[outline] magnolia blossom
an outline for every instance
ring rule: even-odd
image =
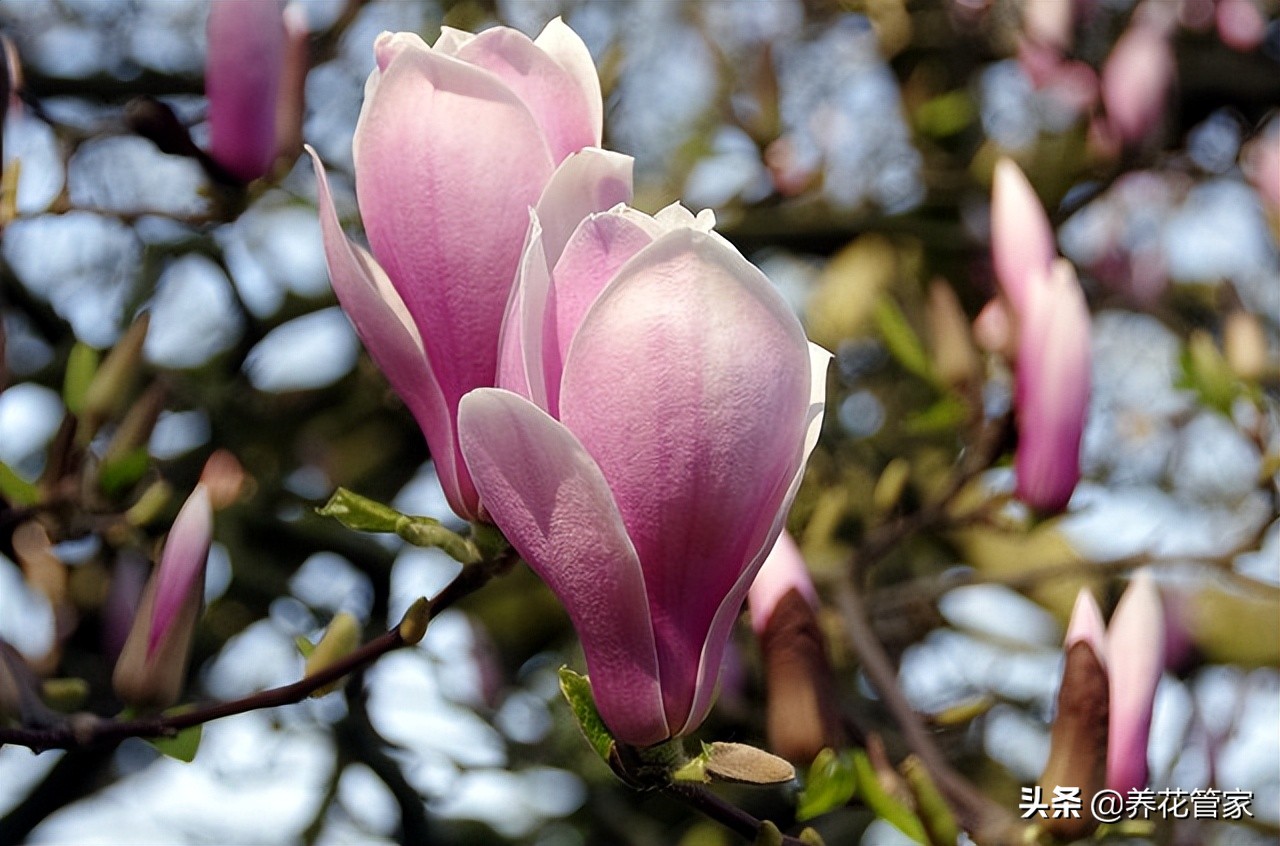
[[[177,515],[164,547],[160,563],[146,585],[131,629],[114,669],[113,686],[121,700],[133,706],[163,708],[177,702],[185,675],[191,641],[204,596],[204,576],[212,535],[212,510],[208,494],[203,485],[198,484]]]
[[[271,167],[277,154],[277,106],[287,46],[286,28],[280,0],[214,0],[210,9],[207,26],[208,43],[204,87],[209,101],[209,156],[235,178],[247,182],[265,175]]]
[[[673,206],[651,218],[624,207],[582,217],[573,194],[546,194],[535,209],[516,287],[504,324],[498,388],[474,390],[459,405],[461,449],[486,510],[524,558],[562,600],[580,635],[599,712],[619,740],[639,747],[688,733],[701,723],[710,708],[725,644],[748,588],[779,535],[820,425],[828,353],[807,343],[798,321],[766,278],[711,229],[712,217]]]
[[[1013,162],[1003,159],[996,167],[992,207],[992,253],[1002,303],[984,309],[975,332],[984,346],[1016,351],[1015,402],[1019,439],[1015,463],[1017,496],[1028,504],[1044,512],[1064,509],[1080,476],[1079,451],[1090,388],[1091,359],[1088,308],[1071,264],[1056,257],[1051,225],[1029,182]]]
[[[451,507],[470,520],[481,516],[479,499],[457,447],[455,423],[458,403],[467,390],[496,383],[499,331],[520,256],[530,208],[546,193],[567,192],[583,214],[604,209],[630,198],[630,160],[594,153],[577,162],[573,153],[601,143],[602,106],[598,77],[584,43],[557,18],[534,40],[502,26],[474,35],[445,27],[433,48],[409,33],[383,34],[374,45],[377,65],[369,79],[353,145],[358,201],[373,255],[348,241],[342,233],[319,160],[315,160],[326,254],[334,290],[365,345],[422,427]],[[603,160],[609,173],[593,194],[573,190],[576,173],[593,170]],[[570,172],[549,185],[560,164]]]

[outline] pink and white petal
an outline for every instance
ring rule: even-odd
[[[542,409],[548,410],[547,385],[542,355],[545,314],[551,294],[551,280],[543,245],[543,232],[537,212],[531,210],[529,227],[519,269],[504,318],[499,344],[499,356],[496,385],[525,397]]]
[[[385,71],[391,62],[402,52],[406,50],[413,50],[421,52],[429,52],[433,49],[428,46],[422,38],[415,33],[402,31],[398,32],[390,32],[384,31],[375,39],[374,46],[375,63],[376,67],[375,73]],[[366,88],[366,97],[371,93]]]
[[[816,591],[802,554],[796,542],[789,532],[783,531],[767,555],[748,592],[748,604],[753,631],[759,636],[763,633],[778,604],[785,595],[796,589],[815,609],[818,603]]]
[[[172,627],[183,607],[197,590],[203,598],[204,575],[212,537],[213,514],[206,488],[198,484],[179,511],[165,544],[156,576],[156,588],[147,645],[148,658],[156,651]]]
[[[1069,650],[1075,643],[1082,642],[1087,644],[1104,667],[1106,666],[1106,635],[1105,624],[1096,601],[1088,588],[1081,588],[1076,599],[1064,639],[1064,652]]]
[[[588,114],[595,133],[594,145],[598,146],[601,142],[603,119],[603,103],[598,73],[589,51],[580,37],[557,16],[545,26],[533,43],[563,68],[578,88],[581,101]]]
[[[448,26],[442,26],[438,38],[431,48],[435,52],[450,56],[456,56],[459,50],[476,37],[474,33]]]
[[[681,733],[693,731],[706,717],[713,702],[725,643],[751,585],[784,531],[786,518],[804,477],[807,461],[818,441],[825,412],[825,399],[828,367],[833,355],[823,348],[808,342],[810,387],[809,404],[806,415],[798,465],[787,489],[783,503],[770,523],[758,525],[760,549],[745,569],[741,578],[726,595],[713,620],[704,643],[699,664],[697,681],[688,719]]]
[[[765,277],[738,254],[705,233],[683,229],[664,235],[629,261],[591,307],[570,344],[562,384],[560,417],[600,465],[645,570],[669,724],[683,724],[689,714],[708,628],[725,598],[758,553],[776,538],[764,536],[781,509],[800,460],[810,389],[807,342],[797,320]]]
[[[1012,160],[1003,157],[996,164],[993,183],[991,215],[991,235],[993,262],[997,280],[1012,305],[1016,317],[1020,320],[1026,307],[1027,289],[1045,275],[1056,256],[1054,234],[1043,206],[1027,178]]]
[[[452,415],[428,361],[415,324],[404,303],[377,262],[366,251],[351,242],[343,232],[335,210],[323,165],[313,149],[307,146],[317,177],[318,206],[326,259],[334,292],[372,358],[412,413],[429,444],[445,494],[452,508],[462,517],[473,520],[478,514],[477,498],[455,442]]]
[[[1164,668],[1164,611],[1158,590],[1147,571],[1140,571],[1132,580],[1122,596],[1112,617],[1107,641],[1110,687],[1109,737],[1106,786],[1123,793],[1146,786],[1148,777],[1148,744],[1155,694]]]
[[[553,285],[552,310],[548,312],[542,352],[547,380],[548,409],[554,414],[558,414],[561,377],[567,352],[580,323],[592,304],[621,267],[642,249],[652,243],[652,236],[625,215],[607,212],[592,215],[583,220],[572,235],[552,273]]]
[[[493,75],[465,63],[426,51],[405,49],[383,71],[375,99],[367,103],[356,131],[356,181],[361,211],[373,252],[412,314],[447,402],[452,406],[471,387],[493,384],[497,360],[497,341],[528,222],[528,211],[554,169],[542,135],[528,109]]]
[[[658,743],[671,735],[664,717],[658,661],[645,598],[645,577],[601,470],[569,430],[525,399],[500,389],[477,389],[463,398],[458,412],[461,446],[489,514],[518,552],[561,599],[581,638],[597,706],[606,724],[622,742],[642,746]]]
[[[543,229],[543,243],[549,266],[554,266],[569,239],[581,221],[591,214],[608,210],[632,200],[632,175],[634,159],[629,156],[592,147],[584,149],[569,156],[557,169],[544,189],[536,207]]]
[[[559,64],[521,32],[505,27],[496,27],[480,33],[473,39],[459,47],[455,57],[491,73],[509,87],[527,106],[544,132],[555,163],[560,163],[570,154],[586,147],[599,146],[601,139],[599,94],[594,105],[585,98],[577,80]]]

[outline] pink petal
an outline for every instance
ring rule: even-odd
[[[496,385],[520,395],[544,410],[548,410],[547,388],[542,357],[544,325],[551,285],[550,274],[544,249],[544,235],[537,212],[531,211],[531,218],[519,269],[503,321],[499,345],[499,359]]]
[[[355,165],[360,207],[373,252],[413,316],[446,401],[452,408],[465,391],[495,382],[499,332],[528,222],[528,208],[536,201],[554,168],[542,135],[526,107],[493,75],[454,59],[423,50],[406,48],[396,54],[378,80],[374,97],[366,101],[356,132]]]
[[[217,0],[211,5],[207,26],[208,48],[205,73],[205,89],[209,102],[210,156],[237,179],[247,182],[267,174],[276,156],[276,107],[283,67],[286,38],[281,3],[277,0]]]
[[[592,146],[599,146],[602,133],[603,117],[603,101],[598,72],[588,49],[580,37],[557,16],[546,25],[534,43],[563,68],[579,91],[578,100],[586,110],[589,124],[594,130],[596,140]]]
[[[147,653],[148,659],[154,654],[167,636],[181,608],[195,590],[203,596],[205,570],[212,537],[212,510],[207,492],[203,485],[197,485],[178,513],[164,547],[156,578],[157,586],[148,636]]]
[[[1069,650],[1076,642],[1085,642],[1091,649],[1105,668],[1106,662],[1106,638],[1105,625],[1099,608],[1089,588],[1081,588],[1073,608],[1064,642],[1064,651]]]
[[[681,726],[690,713],[708,632],[722,605],[752,565],[758,566],[782,528],[778,517],[802,459],[801,445],[808,423],[810,387],[808,346],[797,320],[765,277],[725,243],[698,231],[680,230],[661,237],[627,263],[587,313],[569,349],[562,382],[561,419],[600,465],[643,566],[657,644],[668,723]],[[751,579],[748,575],[736,600],[740,605]]]
[[[1046,283],[1030,297],[1019,331],[1015,400],[1019,439],[1015,460],[1017,496],[1035,509],[1051,512],[1065,508],[1080,477],[1079,458],[1080,444],[1090,392],[1090,318],[1085,299],[1069,263],[1061,259]]]
[[[587,148],[571,155],[558,167],[539,198],[536,209],[544,231],[544,248],[550,264],[554,265],[579,223],[593,213],[606,211],[632,199],[632,173],[634,161],[631,157],[597,148]]]
[[[1164,665],[1164,629],[1163,610],[1159,593],[1148,574],[1143,570],[1135,576],[1122,596],[1111,621],[1107,644],[1107,654],[1110,671],[1110,719],[1107,771],[1107,787],[1124,793],[1145,786],[1148,778],[1147,751],[1154,698]]]
[[[808,342],[810,391],[802,443],[799,449],[799,463],[789,485],[782,505],[765,533],[765,542],[722,601],[713,618],[703,645],[693,699],[688,719],[679,734],[691,732],[704,720],[712,705],[724,652],[731,630],[750,587],[784,527],[786,518],[804,476],[805,465],[819,438],[825,408],[826,376],[832,354],[815,344]]]
[[[816,608],[818,603],[816,591],[802,554],[790,532],[783,531],[780,535],[752,583],[748,593],[748,604],[752,627],[758,636],[763,633],[779,601],[792,590],[796,590]]]
[[[466,519],[474,519],[480,512],[476,495],[455,440],[452,415],[426,357],[418,331],[409,312],[382,269],[366,251],[351,242],[343,232],[335,210],[324,168],[314,150],[307,146],[317,178],[318,206],[327,262],[334,292],[373,360],[408,407],[428,442],[445,495],[454,511]]]
[[[526,104],[545,134],[554,160],[557,164],[573,153],[586,147],[600,146],[602,105],[597,81],[594,96],[584,91],[580,80],[521,32],[505,27],[495,27],[478,34],[457,49],[457,59],[487,70],[496,76]],[[596,78],[593,65],[590,77]]]
[[[991,235],[993,259],[997,280],[1012,306],[1016,316],[1020,317],[1026,306],[1027,288],[1047,272],[1056,255],[1053,231],[1038,197],[1022,172],[1012,160],[1004,158],[997,163],[994,174],[991,215]]]
[[[1247,52],[1253,50],[1259,46],[1265,37],[1267,22],[1252,0],[1219,0],[1216,11],[1216,16],[1218,31],[1223,43],[1235,50]]]
[[[459,406],[459,424],[462,448],[488,511],[517,550],[563,602],[581,639],[600,715],[620,741],[643,747],[671,737],[664,715],[654,636],[645,601],[645,578],[610,491],[597,465],[566,428],[524,399],[500,389],[479,389],[468,394]]]

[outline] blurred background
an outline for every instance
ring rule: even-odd
[[[998,503],[975,522],[926,521],[867,565],[865,602],[918,712],[966,715],[935,724],[936,739],[963,774],[1009,810],[1044,767],[1066,615],[1079,587],[1089,584],[1108,611],[1137,566],[1156,576],[1177,643],[1157,695],[1151,752],[1153,785],[1253,790],[1252,819],[1176,821],[1140,829],[1137,842],[1263,844],[1280,838],[1280,427],[1277,356],[1280,333],[1280,25],[1277,0],[815,0],[511,0],[499,3],[318,0],[294,4],[311,34],[302,135],[327,163],[341,214],[358,233],[350,145],[378,32],[508,24],[532,35],[559,14],[584,38],[600,70],[606,97],[605,145],[636,157],[637,206],[651,213],[673,201],[716,211],[720,231],[765,271],[801,315],[812,339],[836,353],[824,433],[790,521],[823,595],[882,526],[920,512],[981,428],[1009,410],[1012,376],[996,356],[960,379],[940,356],[928,291],[935,280],[954,293],[969,320],[995,292],[988,242],[991,167],[1002,153],[1021,163],[1053,218],[1061,252],[1077,266],[1093,312],[1094,375],[1080,483],[1067,516],[1043,522],[1001,498],[1013,488],[1007,451],[966,495]],[[161,536],[214,450],[227,450],[244,470],[239,502],[219,514],[188,698],[233,698],[300,677],[295,637],[315,638],[337,612],[354,613],[371,635],[395,623],[414,598],[438,591],[458,570],[444,554],[349,531],[313,513],[337,485],[453,524],[415,424],[361,348],[328,287],[310,167],[291,158],[248,189],[213,182],[196,157],[168,151],[138,119],[140,95],[164,103],[200,147],[207,140],[203,91],[206,3],[186,0],[7,0],[0,9],[9,55],[0,249],[0,634],[46,676],[84,679],[76,707],[113,714],[109,678],[121,622]],[[385,657],[337,695],[208,724],[195,763],[177,763],[137,740],[108,751],[65,753],[0,746],[0,844],[319,843],[730,844],[732,836],[665,797],[626,791],[582,741],[558,693],[556,668],[582,665],[567,617],[523,566],[435,620],[422,644]],[[703,738],[762,743],[764,709],[758,648],[743,626]],[[72,473],[64,423],[86,365],[145,332],[142,351]],[[845,641],[834,609],[822,610],[846,720],[900,752],[901,742]],[[1173,60],[1154,95],[1140,88],[1159,60],[1141,56],[1126,74],[1104,73],[1124,33],[1149,15],[1159,16]],[[56,591],[18,565],[11,535],[39,500],[60,566]],[[816,822],[830,843],[898,844],[904,835],[856,804]],[[795,812],[785,791],[741,788],[726,794],[755,813],[784,821]],[[1151,104],[1136,129],[1116,124],[1126,97]]]

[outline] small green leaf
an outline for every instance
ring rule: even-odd
[[[904,368],[913,374],[931,383],[935,381],[927,353],[918,336],[895,301],[890,296],[883,296],[877,301],[874,311],[874,316],[877,327],[889,351]]]
[[[926,768],[916,755],[910,755],[902,762],[901,769],[915,797],[920,817],[933,844],[952,846],[958,842],[960,830],[949,805],[936,786]]]
[[[99,354],[96,350],[78,341],[72,348],[68,356],[63,386],[63,401],[69,412],[79,415],[83,409],[89,387],[98,368]]]
[[[807,846],[826,846],[825,842],[817,831],[811,827],[807,827],[799,833],[798,839]]]
[[[967,91],[960,88],[929,99],[918,107],[915,114],[915,123],[922,133],[939,139],[960,133],[974,121],[974,105]]]
[[[1243,387],[1221,351],[1207,332],[1199,330],[1192,332],[1180,357],[1182,374],[1176,385],[1194,391],[1202,404],[1229,417],[1233,403],[1241,393]]]
[[[339,487],[324,506],[316,510],[318,514],[336,519],[346,527],[360,531],[396,534],[407,542],[416,546],[438,548],[465,565],[481,561],[481,555],[475,543],[446,528],[438,521],[431,518],[405,515],[386,505]]]
[[[782,846],[783,842],[783,838],[781,832],[773,822],[764,819],[760,824],[753,846]]]
[[[810,766],[805,782],[805,786],[799,795],[796,817],[798,821],[805,821],[820,816],[847,804],[856,792],[857,782],[852,756],[849,752],[837,753],[829,747],[820,751]]]
[[[154,738],[146,738],[147,742],[164,755],[186,763],[192,762],[196,756],[202,736],[202,725],[196,725],[180,731],[172,737]],[[194,705],[183,705],[163,712],[168,715],[175,715],[194,710]]]
[[[99,468],[99,487],[106,495],[113,497],[122,493],[138,482],[147,471],[151,458],[146,446],[125,452],[114,458],[104,461]]]
[[[918,817],[907,807],[886,791],[879,781],[874,768],[865,751],[856,749],[853,753],[853,764],[857,779],[857,790],[865,804],[879,817],[892,824],[908,837],[922,844],[929,844],[929,839],[925,827]]]
[[[339,486],[325,505],[317,509],[318,514],[336,519],[346,527],[360,531],[392,533],[396,531],[397,522],[405,515],[377,501],[364,497]]]
[[[577,673],[565,666],[559,670],[560,689],[569,704],[580,729],[586,739],[602,760],[609,764],[615,740],[603,722],[595,705],[588,677]]]
[[[5,463],[0,462],[0,495],[12,505],[22,507],[34,505],[39,501],[39,491],[36,485],[23,479]]]
[[[910,435],[927,435],[947,432],[956,429],[969,418],[970,412],[969,406],[961,399],[953,394],[947,394],[922,411],[908,417],[902,427]]]
[[[301,656],[305,659],[309,658],[317,647],[309,639],[301,635],[297,635],[294,640],[294,644]]]

